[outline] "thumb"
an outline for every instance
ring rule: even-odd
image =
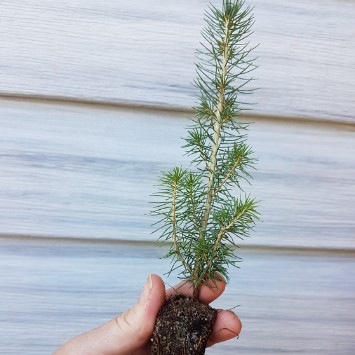
[[[115,318],[112,322],[116,323],[116,341],[119,345],[120,352],[116,355],[126,354],[138,349],[146,344],[152,336],[158,312],[165,301],[165,287],[161,278],[156,275],[149,275],[140,297],[134,306]]]
[[[145,345],[151,337],[153,332],[158,311],[165,301],[165,287],[161,278],[156,275],[149,275],[140,297],[134,306],[120,315],[103,325],[95,329],[85,333],[71,340],[53,355],[98,355],[124,355],[131,354]]]

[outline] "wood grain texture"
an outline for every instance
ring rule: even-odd
[[[0,145],[0,217],[1,233],[71,237],[124,239],[133,240],[152,240],[150,224],[154,221],[147,215],[150,208],[151,195],[161,171],[177,165],[188,165],[188,160],[181,147],[188,119],[176,113],[115,109],[85,105],[58,105],[10,100],[0,100],[0,124],[1,128]],[[241,243],[256,245],[355,249],[355,186],[353,182],[355,174],[354,141],[355,129],[350,126],[314,125],[275,121],[257,121],[251,128],[249,138],[259,160],[251,193],[261,200],[262,219],[251,238]]]
[[[187,164],[179,148],[187,121],[182,114],[169,111],[173,107],[189,108],[196,101],[196,93],[190,84],[194,76],[193,56],[199,42],[203,11],[209,1],[135,0],[50,0],[2,0],[0,4],[0,96],[50,97],[67,100],[161,106],[169,110],[147,110],[9,99],[0,99],[0,234],[10,237],[0,239],[0,354],[48,354],[67,339],[108,319],[132,305],[148,272],[162,274],[169,269],[167,261],[157,259],[163,253],[150,245],[106,244],[103,239],[152,241],[148,202],[159,172],[176,164]],[[251,128],[250,139],[259,161],[252,192],[261,199],[262,220],[251,239],[240,243],[256,248],[240,251],[245,260],[241,270],[231,270],[232,283],[216,307],[231,308],[239,304],[238,312],[243,322],[243,332],[240,339],[211,348],[208,354],[329,354],[350,355],[354,353],[355,305],[354,264],[355,234],[355,162],[354,158],[355,140],[355,2],[345,0],[302,0],[295,2],[276,0],[257,0],[253,2],[256,18],[254,44],[261,43],[255,53],[260,67],[255,74],[260,88],[252,99],[257,102],[255,113],[273,116],[296,116],[300,121],[258,120]],[[305,248],[302,253],[259,251],[257,246]],[[344,122],[348,125],[312,124],[301,121],[304,116]],[[41,240],[14,238],[14,234],[48,236]],[[70,242],[64,237],[88,239],[88,243]],[[333,249],[328,253],[314,253],[307,248]]]
[[[0,278],[1,282],[0,303],[0,332],[1,353],[8,355],[22,354],[33,355],[48,354],[65,341],[110,319],[134,303],[149,272],[161,274],[168,269],[167,261],[158,259],[163,251],[150,247],[104,244],[90,244],[0,241]],[[318,254],[288,254],[242,251],[244,261],[239,270],[231,270],[231,281],[224,294],[213,306],[220,308],[230,308],[241,305],[235,309],[244,324],[240,339],[217,345],[206,354],[256,354],[352,355],[355,347],[354,330],[355,285],[351,276],[355,267],[355,260],[353,256]],[[174,285],[176,277],[165,280]]]
[[[99,0],[68,0],[22,0],[14,1],[6,0],[0,2],[0,93],[18,95],[41,95],[110,102],[132,102],[170,106],[190,107],[196,101],[196,93],[190,84],[194,76],[194,53],[200,39],[203,12],[209,1],[201,0],[195,1],[149,0],[144,2],[137,0]],[[351,121],[355,121],[355,5],[354,1],[332,0],[303,0],[295,2],[287,2],[280,0],[257,0],[252,2],[255,7],[255,33],[252,42],[262,44],[255,52],[260,67],[255,74],[259,79],[256,85],[261,88],[251,99],[257,103],[256,112],[284,116],[308,116]]]

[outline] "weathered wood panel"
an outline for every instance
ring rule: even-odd
[[[0,125],[1,129],[0,146],[0,217],[1,233],[138,240],[152,240],[150,224],[152,220],[146,215],[149,211],[149,200],[161,170],[188,162],[180,148],[188,121],[181,115],[175,113],[148,111],[121,110],[85,105],[58,105],[10,100],[0,100]],[[251,127],[250,139],[259,160],[252,192],[261,201],[262,223],[258,223],[254,236],[243,244],[334,248],[355,248],[355,191],[354,128],[350,126],[296,124],[277,121],[258,121]]]
[[[8,94],[42,95],[101,101],[118,101],[189,107],[195,102],[195,93],[190,84],[194,76],[193,55],[200,39],[203,11],[209,1],[137,0],[84,0],[69,1],[57,0],[39,0],[16,1],[6,0],[0,2],[0,92]],[[254,2],[256,22],[253,43],[262,43],[254,54],[261,58],[257,61],[260,66],[255,75],[260,79],[256,85],[261,88],[252,99],[257,102],[256,112],[281,115],[311,116],[354,121],[355,103],[355,3],[351,1],[329,0],[306,0],[287,2],[280,0],[258,0]]]
[[[0,303],[0,353],[8,355],[25,353],[29,355],[48,354],[66,340],[109,319],[133,304],[149,272],[161,274],[168,269],[167,261],[158,259],[162,251],[149,247],[119,245],[60,243],[30,243],[23,241],[0,241],[0,278],[1,282]],[[355,347],[354,328],[355,286],[351,276],[355,267],[355,260],[353,256],[330,254],[287,254],[241,251],[245,260],[239,270],[231,270],[231,282],[224,295],[214,306],[222,308],[230,308],[240,305],[236,310],[243,322],[243,329],[239,340],[234,340],[209,350],[207,354],[259,354],[352,355]],[[175,282],[173,278],[167,280],[171,285]]]
[[[8,100],[0,101],[0,234],[10,234],[10,241],[0,237],[0,354],[47,354],[66,339],[106,320],[132,304],[146,276],[146,265],[150,265],[149,272],[164,273],[168,262],[157,259],[161,252],[149,246],[101,244],[96,239],[151,240],[148,200],[159,172],[173,164],[184,164],[186,160],[179,148],[187,121],[179,114],[169,112]],[[65,99],[189,108],[197,95],[190,85],[194,75],[193,58],[202,24],[202,13],[208,1],[113,1],[6,0],[0,2],[0,95],[56,97]],[[253,192],[261,201],[263,223],[259,224],[252,238],[242,244],[343,249],[355,249],[355,193],[354,126],[300,124],[270,120],[257,122],[251,129],[250,138],[259,160]],[[242,304],[238,311],[244,323],[241,339],[210,349],[209,354],[353,354],[355,320],[353,315],[355,290],[353,279],[354,258],[352,253],[301,254],[242,251],[245,260],[240,271],[232,270],[232,283],[218,306],[229,307]],[[256,19],[254,43],[262,43],[256,52],[260,67],[256,73],[260,89],[252,99],[258,103],[255,112],[283,116],[293,115],[355,122],[355,2],[338,0],[264,1],[253,1]],[[53,236],[91,238],[95,243],[61,243]],[[14,238],[11,234],[28,235],[48,235],[49,239],[36,242]]]

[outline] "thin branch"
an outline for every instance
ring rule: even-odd
[[[196,214],[195,206],[193,196],[193,194],[192,183],[189,189],[189,195],[191,203],[192,211],[193,221],[194,227],[195,225],[196,230],[199,230],[199,226],[198,221]]]
[[[183,257],[182,257],[177,239],[177,234],[176,213],[176,203],[177,187],[177,183],[175,180],[173,183],[172,203],[171,220],[173,228],[173,243],[176,253],[177,256],[180,260],[186,269],[191,273],[193,273],[191,269]]]
[[[217,236],[216,241],[213,248],[213,252],[212,256],[207,265],[205,269],[205,273],[207,272],[213,260],[215,260],[219,246],[223,237],[235,223],[236,222],[243,216],[248,209],[247,205],[241,212],[234,217],[226,227],[222,227],[219,232]]]
[[[233,166],[223,180],[216,190],[213,191],[213,197],[217,195],[218,191],[219,193],[221,189],[222,189],[224,185],[228,180],[232,174],[233,174],[237,167],[239,165],[242,158],[240,155]]]

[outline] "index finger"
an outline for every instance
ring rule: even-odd
[[[208,304],[218,298],[223,292],[225,288],[226,283],[222,276],[218,275],[215,280],[209,280],[204,284],[201,285],[199,295],[199,300],[201,303]],[[190,281],[183,280],[175,286],[166,290],[166,298],[168,299],[172,296],[177,294],[181,294],[189,296],[193,296],[193,287]]]

